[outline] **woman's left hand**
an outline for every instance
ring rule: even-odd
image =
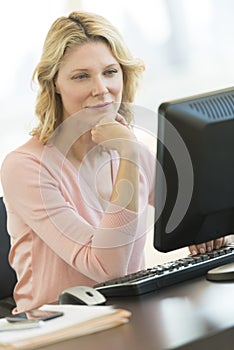
[[[202,244],[194,245],[189,246],[189,250],[191,254],[191,255],[204,254],[207,252],[211,252],[212,250],[221,248],[224,244],[224,237],[222,237]]]

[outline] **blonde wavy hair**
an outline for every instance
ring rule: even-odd
[[[133,119],[131,109],[128,104],[133,102],[138,84],[139,78],[144,68],[143,62],[139,59],[133,57],[117,29],[107,20],[100,15],[84,12],[73,12],[67,17],[60,17],[53,23],[46,37],[41,58],[33,73],[32,81],[38,80],[39,88],[36,103],[35,112],[39,120],[38,126],[32,130],[30,134],[36,137],[45,144],[52,135],[55,129],[62,123],[63,114],[62,102],[60,96],[55,90],[55,80],[67,48],[82,45],[88,42],[104,41],[110,48],[113,55],[120,65],[123,72],[123,87],[122,102],[119,109],[119,113],[123,115],[130,125]]]

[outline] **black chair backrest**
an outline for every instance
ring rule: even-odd
[[[9,264],[8,257],[9,252],[10,248],[10,239],[9,235],[7,231],[7,218],[6,209],[2,197],[0,197],[0,299],[14,295],[13,294],[13,290],[17,280],[15,272],[11,267]]]

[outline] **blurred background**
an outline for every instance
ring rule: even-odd
[[[1,0],[0,5],[1,18],[0,25],[0,41],[1,45],[0,68],[0,164],[7,153],[29,139],[29,132],[35,124],[34,107],[36,95],[36,87],[31,84],[31,77],[34,69],[40,57],[43,43],[48,30],[54,20],[59,16],[66,15],[75,10],[83,10],[97,13],[104,16],[117,26],[134,55],[143,59],[146,65],[146,69],[136,99],[136,104],[156,112],[160,103],[169,100],[228,87],[233,86],[234,68],[234,23],[233,19],[234,9],[234,2],[230,0],[125,0],[112,1],[108,0],[6,0]],[[150,265],[155,259],[155,254],[151,255],[149,251],[153,243],[150,239],[147,258]],[[0,196],[2,191],[0,185]]]

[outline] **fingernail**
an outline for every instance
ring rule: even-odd
[[[200,248],[199,252],[202,254],[206,253],[205,252],[205,249],[204,248]]]
[[[208,252],[211,252],[212,251],[212,247],[208,246],[207,249]]]
[[[192,254],[191,252],[192,255],[197,255],[197,251],[196,250],[192,250]]]

